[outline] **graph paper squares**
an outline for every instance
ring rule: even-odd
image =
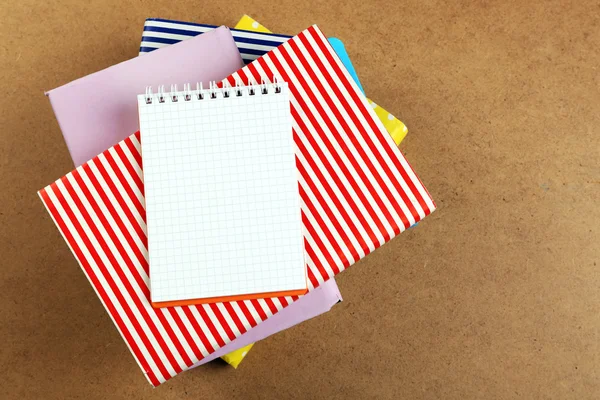
[[[300,208],[288,88],[286,84],[278,94],[271,88],[267,94],[248,95],[224,97],[220,93],[214,100],[209,96],[184,102],[182,94],[176,103],[169,98],[163,103],[155,101],[148,105],[144,95],[138,97],[146,206],[151,292],[152,302],[172,301],[247,294],[306,289],[306,276]]]

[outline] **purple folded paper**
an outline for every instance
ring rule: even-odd
[[[135,132],[139,130],[137,95],[143,93],[147,86],[157,87],[163,84],[168,92],[171,84],[178,84],[181,89],[185,83],[203,82],[205,86],[211,81],[222,79],[239,69],[244,65],[228,27],[220,27],[206,34],[164,49],[144,57],[137,57],[92,74],[55,89],[51,90],[47,93],[72,158],[76,166],[81,165]]]

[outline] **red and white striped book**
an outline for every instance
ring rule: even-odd
[[[317,26],[312,26],[226,79],[233,85],[239,80],[245,84],[274,76],[288,83],[291,93],[291,108],[301,203],[309,290],[314,289],[432,212],[435,206],[430,196],[383,126]],[[154,309],[149,300],[148,260],[140,135],[136,133],[40,191],[39,195],[151,384],[156,386],[188,368],[293,302],[298,297],[287,297]]]

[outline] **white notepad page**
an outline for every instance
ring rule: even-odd
[[[160,302],[307,289],[300,205],[295,160],[289,90],[285,82],[224,90],[219,89],[164,93],[164,102],[159,101],[160,94],[138,96],[146,208],[151,296],[152,303]]]

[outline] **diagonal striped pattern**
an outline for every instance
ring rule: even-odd
[[[309,283],[312,290],[433,211],[435,206],[427,192],[350,77],[318,28],[313,26],[227,79],[232,85],[237,78],[247,84],[249,80],[275,76],[289,83],[294,130]],[[138,132],[39,192],[45,205],[149,381],[156,386],[184,370],[285,307],[298,298],[289,297],[182,307],[154,309],[149,302],[148,260],[140,137]]]
[[[140,55],[144,54],[171,44],[177,43],[183,40],[188,39],[216,28],[217,26],[159,19],[147,19],[144,26],[140,48]],[[262,33],[258,33],[235,29],[230,29],[242,58],[245,64],[248,64],[281,44],[291,38],[291,36]]]

